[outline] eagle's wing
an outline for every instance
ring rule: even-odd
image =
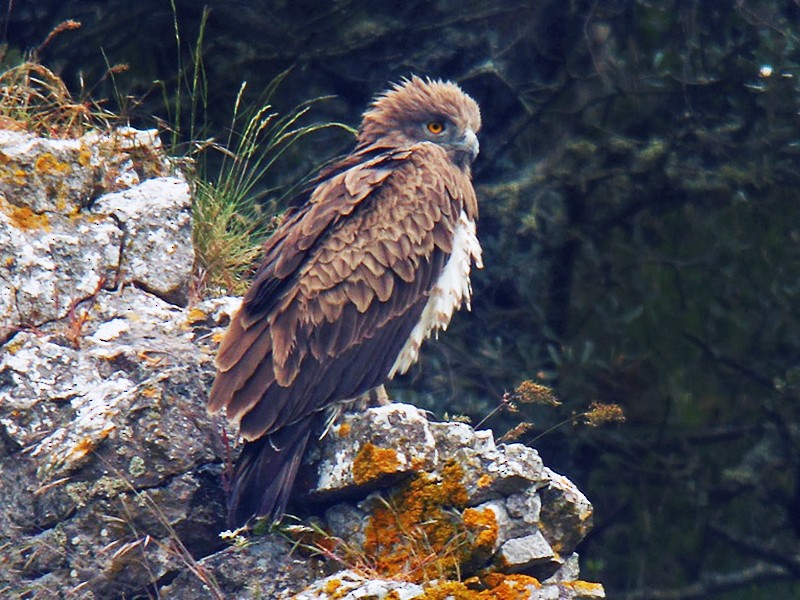
[[[234,317],[217,356],[218,373],[210,395],[209,410],[225,408],[229,419],[240,422],[241,434],[252,441],[305,418],[333,402],[352,398],[384,382],[417,321],[451,251],[455,227],[463,209],[474,219],[475,195],[467,176],[454,167],[440,147],[425,143],[405,149],[381,154],[349,168],[320,183],[305,206],[288,216],[267,244],[264,263],[239,312]]]

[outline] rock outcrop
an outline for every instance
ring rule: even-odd
[[[126,131],[65,142],[0,131],[0,391],[0,596],[15,598],[120,598],[124,597],[215,598],[600,598],[602,586],[580,582],[576,547],[591,526],[591,505],[573,484],[545,467],[535,450],[518,444],[495,444],[491,434],[460,423],[435,423],[410,405],[393,404],[343,416],[308,453],[299,482],[297,510],[307,515],[277,534],[219,537],[224,525],[224,481],[236,451],[233,433],[204,411],[217,344],[238,301],[233,298],[208,299],[186,307],[193,262],[189,185],[170,170],[153,133]]]

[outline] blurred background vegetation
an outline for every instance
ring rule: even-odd
[[[504,394],[526,379],[551,386],[563,404],[557,407],[523,403],[495,412],[486,423],[500,436],[521,422],[529,423],[520,439],[538,448],[547,464],[575,481],[594,503],[596,528],[581,548],[585,578],[603,581],[611,598],[800,598],[800,100],[800,2],[758,0],[446,0],[401,2],[281,0],[4,0],[2,61],[7,68],[29,51],[62,77],[77,98],[107,98],[106,109],[124,114],[135,126],[174,125],[174,146],[186,149],[205,136],[226,140],[241,82],[248,81],[241,104],[254,103],[275,78],[289,69],[270,101],[284,115],[305,101],[331,95],[300,116],[313,131],[287,150],[256,186],[261,202],[279,208],[282,190],[322,162],[351,148],[352,136],[344,127],[319,129],[313,124],[336,121],[355,126],[372,95],[409,73],[453,79],[478,100],[483,110],[482,153],[475,166],[486,269],[475,274],[473,313],[459,316],[410,376],[394,385],[394,395],[443,413],[468,415],[475,424],[501,405]],[[627,422],[591,429],[577,417],[594,401],[620,404]],[[82,24],[44,42],[50,30],[70,18]]]

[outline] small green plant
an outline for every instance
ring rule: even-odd
[[[339,122],[300,124],[311,108],[326,97],[314,98],[281,115],[273,107],[271,100],[276,90],[290,71],[280,73],[254,103],[244,100],[247,82],[242,83],[235,100],[227,136],[221,141],[209,133],[206,73],[203,64],[203,46],[209,11],[204,11],[188,64],[184,59],[176,3],[171,0],[178,69],[178,84],[172,92],[166,82],[159,82],[168,116],[172,151],[189,157],[193,171],[194,201],[193,214],[194,222],[193,239],[196,255],[195,299],[206,293],[243,293],[260,254],[262,244],[273,228],[282,203],[298,189],[299,184],[280,191],[263,188],[263,181],[279,159],[297,142],[309,134],[332,127],[355,131]],[[181,141],[188,135],[190,149],[181,151]],[[264,202],[266,195],[274,196],[267,207]],[[188,111],[188,121],[182,117],[183,108]]]

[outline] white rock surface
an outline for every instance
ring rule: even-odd
[[[130,281],[174,303],[185,304],[194,256],[191,241],[191,200],[188,184],[180,175],[166,176],[170,170],[155,132],[126,128],[104,135],[93,133],[72,141],[39,138],[27,133],[0,130],[0,307],[0,343],[22,329],[34,330],[47,322],[67,317],[77,304],[104,289],[114,289]]]

